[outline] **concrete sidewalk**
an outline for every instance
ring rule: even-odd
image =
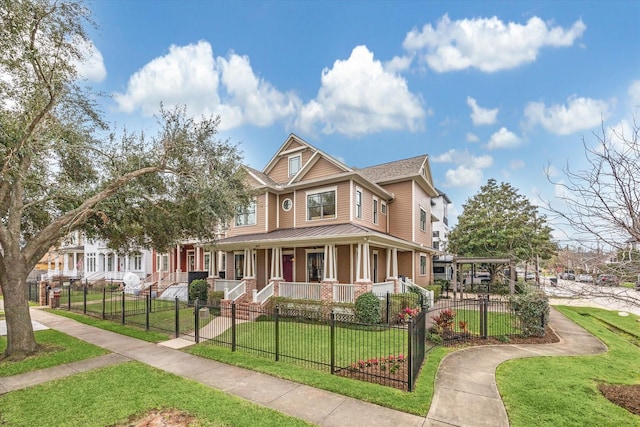
[[[114,354],[11,377],[0,377],[0,394],[103,366],[130,360],[135,360],[296,417],[324,426],[508,426],[508,418],[496,386],[495,369],[502,361],[524,357],[596,354],[606,351],[604,344],[552,308],[550,325],[560,338],[560,343],[535,345],[510,345],[471,347],[449,354],[442,362],[437,373],[435,391],[430,410],[426,417],[415,416],[278,378],[191,355],[166,346],[153,344],[79,323],[73,320],[33,308],[31,314],[34,321],[109,350]]]

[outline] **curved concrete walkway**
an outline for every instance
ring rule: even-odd
[[[497,388],[495,374],[497,366],[505,361],[518,358],[546,356],[569,356],[599,354],[607,351],[607,347],[599,340],[553,308],[550,315],[550,325],[561,341],[553,344],[532,344],[471,347],[451,353],[444,358],[437,372],[434,395],[430,410],[427,416],[425,426],[451,426],[468,427],[489,426],[496,427],[509,426],[507,414]]]
[[[497,389],[495,378],[496,367],[506,360],[525,357],[598,354],[607,350],[604,344],[555,310],[551,311],[550,325],[560,338],[560,343],[533,345],[510,345],[471,347],[450,354],[442,361],[436,377],[435,392],[430,410],[426,417],[407,414],[333,393],[191,355],[168,347],[153,344],[82,324],[70,319],[34,309],[32,319],[52,328],[112,351],[114,354],[11,377],[0,377],[0,394],[103,366],[135,360],[195,381],[293,416],[323,426],[509,426],[507,414]]]

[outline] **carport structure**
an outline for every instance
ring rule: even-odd
[[[458,290],[460,293],[460,299],[463,299],[463,288],[462,283],[459,283],[458,279],[461,266],[468,264],[472,266],[472,271],[475,271],[475,266],[484,264],[495,265],[508,265],[510,273],[509,286],[509,293],[514,295],[515,289],[515,279],[516,275],[514,262],[511,258],[469,257],[454,257],[452,261],[453,271],[453,278],[452,276],[454,295],[454,300],[457,299]]]

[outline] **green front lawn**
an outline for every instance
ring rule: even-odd
[[[637,316],[622,317],[616,312],[592,308],[560,306],[556,308],[604,342],[609,349],[608,353],[591,356],[559,357],[543,357],[508,361],[497,368],[497,381],[512,426],[615,426],[640,426],[640,417],[608,401],[598,390],[598,384],[640,384],[640,323]]]
[[[109,353],[109,351],[85,342],[55,330],[51,330],[36,331],[35,335],[37,343],[46,348],[46,351],[35,356],[26,358],[25,360],[18,362],[4,362],[0,361],[0,377],[15,375],[23,373],[86,359],[102,355]],[[0,337],[0,355],[5,351],[7,344],[6,336]]]
[[[79,427],[128,426],[131,415],[142,415],[148,411],[161,408],[178,409],[197,417],[197,426],[298,426],[311,425],[303,421],[202,385],[136,362],[130,362],[72,376],[3,395],[0,399],[0,424],[15,427],[28,427],[41,425]]]

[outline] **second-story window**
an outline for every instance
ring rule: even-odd
[[[331,218],[336,218],[336,203],[335,190],[318,193],[307,195],[307,220],[313,220]]]
[[[426,211],[422,208],[420,208],[420,230],[422,231],[426,231],[427,217]]]
[[[420,275],[426,275],[427,273],[427,257],[424,255],[420,255]]]
[[[252,225],[256,225],[256,204],[254,199],[248,206],[244,208],[238,208],[238,213],[237,213],[235,225],[237,226]]]
[[[141,271],[142,269],[142,254],[138,253],[136,253],[132,255],[133,261],[133,269],[137,271]]]
[[[299,155],[295,155],[297,156],[293,156],[289,157],[289,177],[292,177],[297,174],[301,167],[301,156]]]
[[[378,224],[378,200],[379,199],[375,198],[373,200],[373,222],[374,224]]]
[[[356,218],[362,219],[362,191],[358,189],[356,191],[356,198],[355,202],[356,206]]]
[[[384,215],[386,215],[387,211],[387,206],[385,202],[383,202],[385,201],[381,202],[381,213]]]

